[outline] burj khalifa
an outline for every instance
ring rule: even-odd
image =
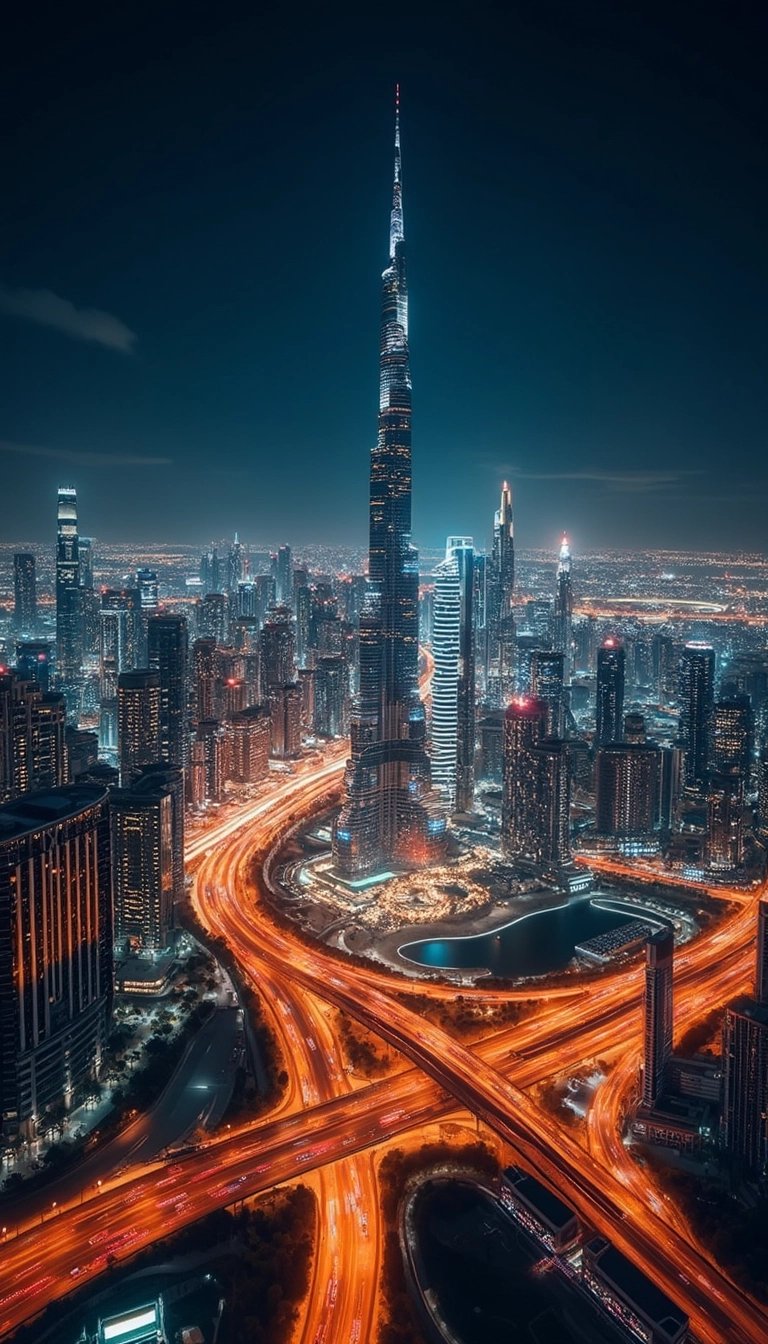
[[[411,381],[408,342],[408,306],[403,217],[399,104],[399,88],[396,94],[394,182],[390,226],[389,260],[382,277],[380,340],[380,394],[377,439],[370,458],[370,525],[368,591],[359,623],[359,689],[351,721],[351,753],[345,773],[345,796],[333,834],[335,866],[341,875],[352,879],[369,875],[387,866],[422,866],[441,860],[446,840],[446,820],[437,791],[433,789],[426,745],[426,715],[419,693],[418,604],[418,556],[411,542],[412,455],[411,448]]]

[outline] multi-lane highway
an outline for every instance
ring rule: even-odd
[[[440,1115],[458,1103],[481,1115],[515,1151],[660,1282],[687,1308],[702,1341],[766,1339],[768,1317],[714,1267],[634,1170],[629,1180],[622,1146],[593,1138],[589,1154],[534,1103],[522,1088],[586,1059],[620,1050],[627,1059],[639,1041],[639,973],[605,976],[590,989],[545,996],[537,1015],[495,1034],[471,1051],[402,1005],[389,975],[361,971],[276,927],[254,892],[250,876],[255,853],[265,862],[272,846],[299,811],[310,811],[340,776],[340,758],[282,781],[272,794],[192,842],[199,864],[195,892],[198,913],[211,929],[224,936],[270,1006],[288,1065],[289,1084],[276,1117],[245,1127],[178,1163],[125,1172],[98,1193],[83,1190],[83,1203],[51,1212],[40,1225],[9,1229],[3,1255],[12,1289],[0,1296],[0,1334],[105,1266],[107,1256],[126,1257],[158,1235],[248,1193],[314,1169],[323,1224],[302,1334],[306,1342],[372,1338],[381,1232],[372,1163],[361,1152]],[[677,1003],[685,1021],[729,997],[747,982],[755,900],[742,898],[719,927],[686,947],[678,956]],[[392,1042],[417,1066],[373,1086],[352,1088],[327,1006],[331,1001]],[[629,1063],[612,1075],[606,1096],[622,1100],[619,1078],[633,1074]],[[607,1136],[615,1119],[606,1103],[598,1131]]]

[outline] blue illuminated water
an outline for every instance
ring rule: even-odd
[[[437,969],[485,969],[493,975],[506,978],[553,973],[565,968],[573,957],[576,944],[624,925],[647,914],[640,907],[623,913],[600,908],[593,903],[594,895],[559,907],[542,910],[525,916],[495,932],[466,937],[423,940],[400,947],[401,955],[422,966]]]

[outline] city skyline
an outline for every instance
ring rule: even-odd
[[[565,528],[577,547],[611,545],[763,546],[765,394],[761,372],[766,335],[757,221],[766,202],[751,107],[756,77],[746,39],[701,16],[696,38],[722,102],[711,111],[707,86],[673,19],[646,33],[627,15],[569,18],[563,6],[556,25],[530,18],[514,23],[510,67],[492,50],[493,24],[477,50],[489,65],[482,85],[459,56],[456,31],[428,32],[437,58],[428,66],[414,41],[402,52],[363,22],[353,34],[331,17],[322,34],[310,28],[289,58],[285,31],[273,17],[274,68],[254,87],[245,70],[254,29],[221,20],[211,33],[191,18],[182,50],[163,50],[163,25],[147,48],[140,15],[126,33],[103,124],[91,116],[105,76],[90,72],[66,90],[82,166],[67,184],[68,151],[51,129],[60,63],[35,50],[51,89],[31,88],[49,144],[41,147],[27,121],[12,121],[3,154],[18,192],[0,298],[0,330],[10,360],[0,413],[0,464],[14,491],[20,534],[43,535],[38,487],[72,479],[107,539],[216,535],[270,522],[287,538],[297,502],[281,489],[283,462],[292,461],[303,482],[300,525],[316,539],[359,544],[376,373],[365,339],[377,303],[367,260],[381,243],[382,186],[372,167],[387,136],[381,108],[399,77],[407,109],[411,192],[410,248],[419,279],[412,315],[419,464],[414,478],[415,535],[434,549],[451,533],[484,536],[485,498],[507,476],[515,489],[520,545],[541,546]],[[230,62],[231,97],[219,105],[205,144],[185,121],[194,100],[213,110],[221,88],[202,60],[209,43]],[[31,233],[28,227],[50,185],[58,184],[57,209]],[[107,15],[94,30],[88,59],[115,46]],[[131,98],[136,72],[145,76],[146,102],[136,123]],[[250,491],[249,519],[233,519],[231,495]],[[121,172],[104,188],[106,136]],[[76,71],[87,55],[55,33]],[[707,109],[714,122],[704,150],[699,124]],[[442,389],[458,382],[463,394],[458,406]],[[158,43],[163,53],[148,75],[145,66]],[[414,15],[414,36],[427,32],[427,19]],[[32,395],[42,377],[47,397]],[[169,107],[168,80],[179,92]]]
[[[317,10],[173,14],[173,8],[52,17],[29,48],[19,20],[7,93],[27,95],[0,157],[22,157],[0,298],[0,335],[14,333],[0,405],[0,461],[16,543],[0,538],[0,1146],[0,1337],[84,1344],[327,1344],[503,1344],[546,1328],[552,1339],[763,1344],[768,1337],[768,574],[764,537],[763,278],[757,103],[762,72],[747,24],[564,5],[356,16]]]

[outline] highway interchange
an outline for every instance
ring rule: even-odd
[[[731,1282],[696,1243],[684,1220],[632,1160],[620,1137],[620,1120],[636,1076],[640,1038],[640,970],[606,974],[591,985],[540,991],[535,1013],[468,1048],[402,1003],[400,981],[382,971],[361,968],[277,925],[258,891],[275,847],[294,822],[324,805],[340,783],[344,754],[342,747],[280,779],[268,796],[249,803],[189,842],[186,858],[195,873],[193,901],[198,918],[212,933],[225,938],[267,1006],[285,1058],[289,1082],[271,1114],[222,1135],[186,1158],[126,1167],[99,1187],[89,1184],[69,1203],[23,1219],[3,1232],[3,1287],[0,1291],[0,1337],[105,1269],[207,1212],[299,1176],[316,1190],[320,1223],[311,1285],[298,1333],[303,1344],[361,1344],[374,1339],[384,1233],[379,1212],[375,1164],[386,1144],[420,1142],[431,1125],[458,1112],[478,1116],[516,1156],[549,1183],[593,1226],[607,1235],[688,1311],[696,1338],[705,1344],[768,1339],[768,1312]],[[728,912],[718,924],[679,951],[676,963],[676,1023],[679,1031],[749,985],[757,893],[727,892]],[[533,1100],[533,1085],[599,1057],[616,1062],[588,1117],[586,1147]],[[379,1082],[365,1084],[348,1073],[333,1008],[342,1010],[394,1045],[403,1057],[402,1068]],[[453,989],[423,982],[418,993],[450,998]],[[516,997],[508,991],[478,990],[486,1001]]]

